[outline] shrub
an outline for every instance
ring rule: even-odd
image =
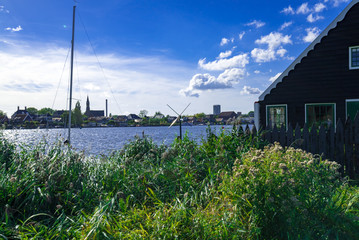
[[[339,166],[337,163],[323,160],[318,156],[314,156],[301,150],[290,148],[283,149],[277,142],[275,145],[259,150],[253,149],[244,155],[242,159],[237,159],[234,165],[232,176],[227,178],[220,188],[233,205],[235,205],[242,216],[250,213],[253,222],[247,224],[253,224],[260,229],[259,235],[261,239],[350,239],[359,238],[359,221],[348,212],[345,203],[349,201],[345,191],[348,187],[346,180],[340,177],[338,170]]]

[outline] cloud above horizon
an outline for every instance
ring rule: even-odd
[[[256,28],[260,28],[266,25],[265,24],[265,23],[259,20],[253,20],[253,21],[246,24],[244,25],[249,26],[254,26]]]
[[[17,32],[24,30],[23,29],[20,25],[19,26],[15,28],[10,28],[12,27],[5,28],[6,31]]]
[[[6,9],[5,10],[5,6],[0,6],[0,12],[10,13],[10,11]]]
[[[198,74],[194,75],[190,81],[188,88],[180,90],[180,93],[188,97],[199,97],[199,93],[202,91],[221,89],[232,88],[233,84],[236,83],[245,76],[246,72],[244,69],[236,68],[232,68],[226,70],[217,77],[211,75],[207,73],[203,74]]]
[[[181,78],[191,71],[183,63],[159,57],[148,56],[138,57],[122,56],[111,54],[98,54],[96,58],[95,55],[79,50],[75,53],[76,63],[73,84],[74,99],[83,99],[82,106],[87,94],[91,97],[91,106],[95,109],[101,109],[106,99],[108,99],[112,108],[112,112],[125,114],[124,108],[137,112],[141,109],[146,109],[151,112],[165,109],[163,99],[174,102],[173,98],[178,98],[178,90],[181,86]],[[1,110],[9,114],[15,111],[14,106],[21,106],[25,105],[38,108],[49,107],[56,109],[66,109],[69,73],[69,59],[64,66],[68,49],[47,45],[40,46],[8,40],[11,44],[0,47],[0,73],[2,77],[0,84],[0,100]],[[141,94],[141,98],[136,98],[131,95],[136,94]],[[100,69],[97,57],[101,62],[102,70]],[[161,90],[157,86],[161,84]],[[130,103],[125,99],[131,99]]]
[[[220,46],[222,46],[226,45],[230,43],[233,43],[234,42],[234,38],[229,39],[225,38],[222,38],[220,44]]]
[[[261,91],[257,88],[253,88],[249,86],[244,86],[241,92],[239,92],[243,95],[256,95],[261,93]]]
[[[302,3],[295,11],[290,5],[282,10],[281,13],[283,13],[286,15],[296,15],[294,14],[301,15],[307,15],[306,19],[308,23],[312,23],[325,18],[322,16],[318,14],[322,12],[328,7],[323,3],[321,2],[315,4],[314,6],[310,7],[309,6],[308,2],[304,2],[306,3]]]
[[[283,35],[282,33],[276,32],[271,32],[271,33],[256,40],[255,43],[261,45],[267,45],[267,49],[259,48],[255,48],[251,51],[251,55],[254,60],[259,63],[262,62],[268,62],[274,60],[276,60],[278,56],[279,57],[283,58],[287,52],[287,50],[283,48],[283,46],[281,45],[288,44],[292,44],[291,37],[290,35]]]
[[[246,54],[240,54],[231,58],[223,58],[210,62],[206,63],[206,58],[200,59],[198,63],[199,67],[206,70],[213,71],[223,71],[229,68],[243,68],[249,63],[249,59],[248,54],[244,53]]]
[[[305,29],[307,34],[303,37],[303,41],[309,43],[313,42],[319,35],[320,33],[320,29],[316,27],[312,27],[314,28],[307,28]]]

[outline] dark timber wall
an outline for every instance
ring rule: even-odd
[[[359,3],[351,8],[347,13],[344,19],[338,23],[336,27],[330,30],[327,36],[323,37],[319,43],[315,45],[314,49],[310,51],[307,56],[303,58],[287,76],[271,90],[270,94],[267,94],[263,101],[259,101],[260,107],[260,126],[266,126],[266,105],[281,104],[287,104],[288,118],[288,122],[295,126],[298,123],[302,128],[305,122],[305,104],[310,103],[336,103],[336,119],[346,119],[345,112],[345,99],[359,99],[359,70],[349,70],[349,47],[359,45]]]

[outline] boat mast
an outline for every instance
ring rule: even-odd
[[[71,51],[71,64],[70,83],[70,89],[69,108],[69,112],[68,131],[68,143],[70,147],[71,131],[71,118],[72,100],[72,91],[73,73],[73,67],[74,49],[74,42],[75,24],[75,12],[76,6],[73,6],[73,15],[72,32]]]

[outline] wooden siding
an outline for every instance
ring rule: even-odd
[[[305,120],[305,103],[336,103],[336,118],[345,119],[345,103],[346,99],[359,99],[359,69],[353,70],[349,70],[349,46],[359,46],[359,3],[351,8],[346,15],[342,22],[338,22],[337,26],[329,31],[328,35],[322,38],[321,40],[295,67],[282,81],[265,96],[264,100],[259,102],[260,106],[260,126],[266,126],[266,105],[283,104],[288,104],[288,123],[294,124],[298,123],[303,127]]]

